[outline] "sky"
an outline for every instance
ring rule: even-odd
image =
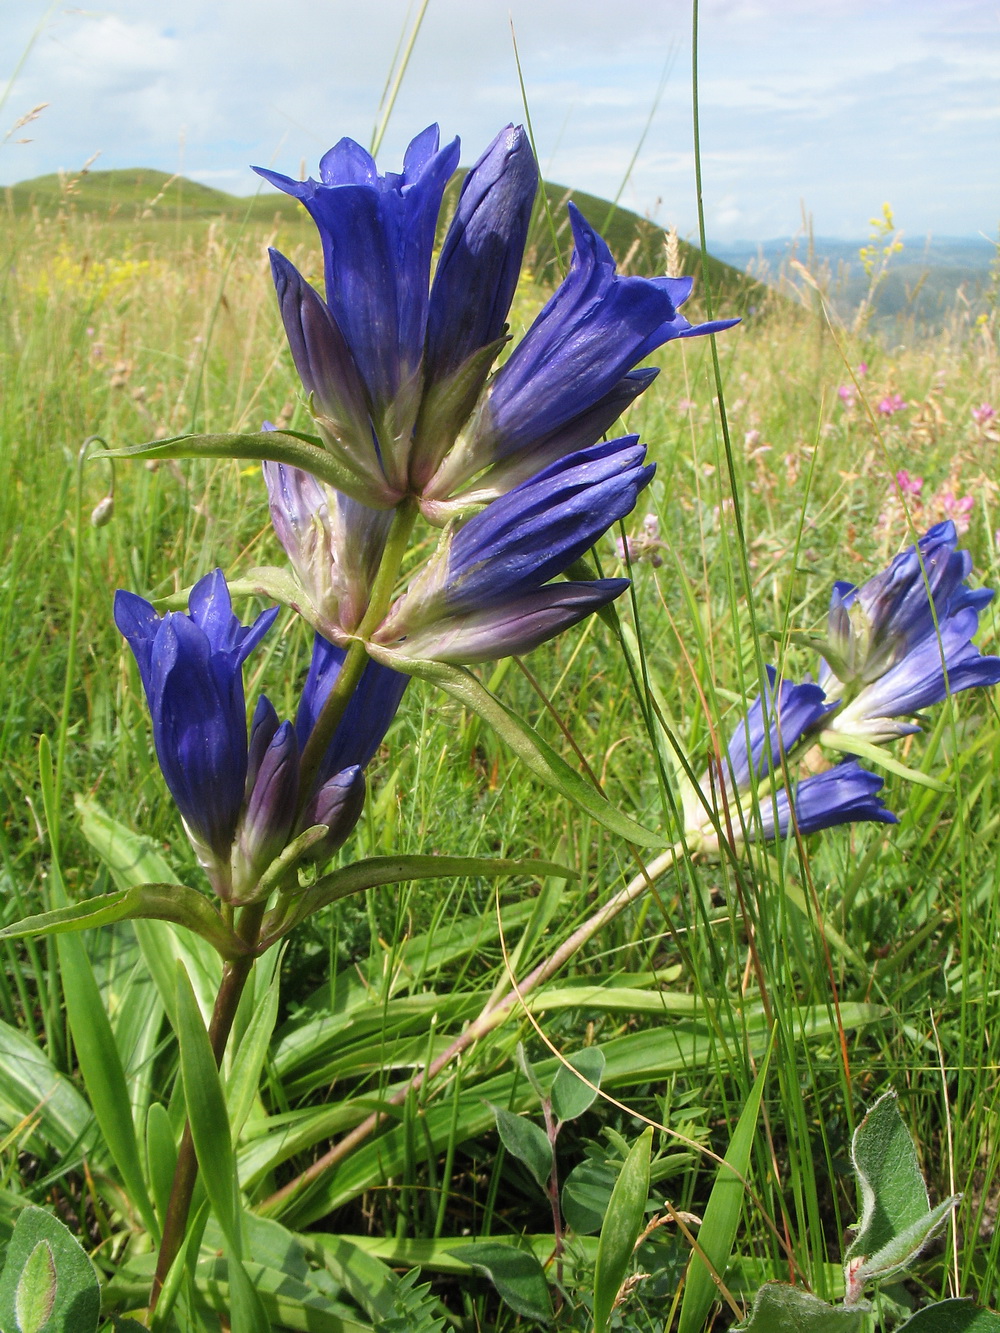
[[[1000,214],[1000,0],[701,0],[699,47],[701,153],[708,238],[758,241],[797,234],[807,213],[817,236],[862,238],[886,201],[907,237],[996,235]],[[344,134],[368,145],[399,36],[414,19],[419,0],[122,0],[89,10],[26,0],[0,0],[0,164],[0,185],[82,165],[95,154],[94,170],[142,166],[177,172],[237,195],[258,189],[251,162],[297,176]],[[471,163],[501,126],[525,119],[510,28],[513,22],[539,161],[548,179],[612,199],[689,237],[697,234],[692,118],[692,25],[690,0],[430,0],[378,157],[383,169],[397,169],[407,139],[435,119],[445,137],[462,136],[464,163]],[[43,102],[48,104],[27,124],[15,124]]]

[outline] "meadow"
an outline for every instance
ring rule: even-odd
[[[708,339],[673,342],[647,358],[662,374],[625,416],[658,467],[635,512],[593,552],[602,573],[634,579],[615,613],[589,620],[525,657],[475,671],[616,807],[663,835],[661,848],[636,848],[542,785],[471,711],[423,681],[414,681],[371,772],[371,798],[341,861],[438,853],[528,861],[506,880],[464,877],[375,888],[311,917],[259,974],[237,1022],[250,1037],[226,1079],[255,1277],[276,1330],[589,1328],[597,1236],[620,1165],[646,1123],[655,1124],[647,1235],[614,1327],[657,1332],[675,1326],[694,1233],[759,1073],[766,1068],[722,1298],[711,1291],[697,1327],[730,1327],[762,1281],[779,1277],[839,1300],[846,1231],[860,1211],[848,1154],[853,1129],[879,1094],[895,1088],[934,1202],[961,1192],[953,1224],[905,1279],[887,1286],[867,1328],[890,1328],[906,1309],[953,1293],[1000,1305],[997,1030],[1000,1019],[1000,720],[993,691],[971,690],[928,712],[923,731],[894,745],[883,798],[899,825],[861,824],[750,847],[713,865],[679,852],[671,870],[425,1085],[405,1090],[483,1012],[677,838],[683,762],[701,774],[716,738],[729,735],[769,662],[797,681],[814,668],[833,582],[862,583],[932,524],[952,517],[974,559],[973,585],[1000,585],[1000,433],[980,406],[1000,400],[997,305],[978,316],[958,306],[944,331],[890,346],[870,328],[827,323],[818,280],[798,269],[779,290],[751,286],[715,268],[714,314],[744,319],[717,339],[718,377]],[[277,244],[314,283],[322,277],[311,225],[276,207],[269,215],[194,217],[163,202],[141,212],[78,208],[69,194],[53,208],[7,206],[0,328],[0,561],[2,925],[57,904],[55,879],[73,902],[148,880],[200,884],[198,867],[157,767],[137,672],[110,615],[114,588],[167,599],[218,565],[231,576],[281,560],[255,463],[87,460],[89,436],[115,447],[190,431],[258,430],[262,420],[306,430],[308,418],[274,301],[265,248]],[[139,1310],[153,1269],[142,1208],[93,1125],[94,1090],[67,1021],[67,988],[80,982],[51,938],[5,942],[0,980],[0,1234],[7,1237],[25,1201],[50,1209],[78,1236],[104,1276],[107,1313]],[[184,1112],[170,1009],[170,951],[184,959],[205,1010],[219,960],[163,923],[140,922],[79,935],[125,1076],[152,1207],[161,1212]],[[559,1133],[560,1247],[544,1185],[498,1132],[492,1105],[543,1119],[534,1085],[591,1047],[601,1050],[600,1091]],[[293,713],[310,646],[288,614],[252,661],[247,693],[265,686],[281,717]],[[554,200],[557,240],[538,218],[510,322],[521,333],[549,294],[562,223]],[[208,1222],[186,1326],[215,1328],[228,1300],[218,1232]],[[547,1308],[533,1279],[461,1258],[470,1243],[515,1240],[549,1272]],[[331,1145],[376,1111],[379,1125],[352,1152],[289,1191]],[[984,609],[977,644],[998,653],[996,607]],[[697,251],[680,253],[705,308]],[[532,858],[573,872],[530,874]]]

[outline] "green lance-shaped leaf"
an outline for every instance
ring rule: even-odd
[[[864,1325],[865,1307],[832,1306],[805,1290],[776,1282],[765,1284],[758,1292],[750,1314],[733,1333],[860,1333]]]
[[[518,1115],[504,1108],[491,1104],[499,1135],[506,1150],[527,1166],[543,1191],[547,1190],[553,1163],[553,1150],[545,1131],[533,1121],[524,1116]]]
[[[261,932],[261,940],[268,944],[286,934],[306,917],[338,900],[373,887],[410,881],[455,877],[499,878],[512,875],[558,876],[564,879],[577,877],[576,871],[546,861],[424,855],[405,855],[393,857],[374,857],[357,862],[326,875],[305,891],[290,895],[265,917]]]
[[[549,1323],[552,1316],[551,1303],[543,1269],[533,1253],[502,1242],[483,1241],[466,1245],[446,1253],[483,1272],[490,1278],[504,1302],[517,1313],[527,1318]]]
[[[736,1235],[744,1194],[744,1185],[774,1038],[772,1032],[772,1038],[717,1174],[698,1235],[699,1244],[705,1258],[694,1251],[690,1258],[677,1333],[698,1333],[704,1325],[716,1293],[714,1275],[722,1276],[729,1261]]]
[[[99,1282],[93,1264],[77,1241],[66,1227],[43,1209],[28,1206],[20,1213],[11,1237],[3,1270],[0,1274],[0,1328],[6,1333],[95,1333],[99,1323],[101,1299]]]
[[[220,1076],[193,989],[182,965],[178,964],[177,1014],[181,1069],[186,1107],[199,1166],[207,1194],[226,1243],[233,1333],[269,1333],[270,1326],[263,1306],[243,1266],[242,1211],[232,1138]]]
[[[897,760],[884,749],[858,737],[843,735],[832,730],[824,730],[819,737],[820,744],[841,753],[845,753],[862,759],[908,781],[941,792],[950,790],[949,784]]]
[[[81,941],[72,936],[57,939],[57,951],[67,1017],[88,1097],[105,1142],[128,1193],[152,1237],[159,1239],[158,1221],[143,1177],[121,1054],[90,961]],[[43,735],[39,743],[39,777],[47,828],[51,831],[58,829],[52,756],[48,738]],[[57,853],[52,864],[51,893],[59,911],[69,906]]]
[[[91,458],[177,459],[220,458],[272,461],[303,469],[336,489],[355,496],[371,507],[379,508],[373,488],[361,472],[348,466],[346,457],[337,457],[325,448],[318,437],[295,431],[285,430],[226,434],[191,434],[94,453]],[[393,504],[387,501],[385,507],[391,508]]]
[[[367,651],[377,660],[402,672],[431,682],[469,708],[485,721],[535,775],[610,831],[638,846],[660,846],[663,836],[645,828],[619,810],[578,773],[526,722],[499,700],[466,668],[449,664],[412,659],[370,643]]]
[[[605,1056],[598,1046],[585,1048],[569,1057],[568,1064],[561,1064],[552,1083],[551,1096],[552,1109],[558,1121],[565,1122],[575,1119],[584,1113],[597,1097],[605,1065]]]
[[[593,1322],[594,1333],[605,1333],[642,1227],[649,1192],[652,1127],[645,1130],[630,1150],[611,1195],[606,1216],[599,1236],[594,1277]]]
[[[971,1301],[960,1299],[950,1299],[924,1308],[901,1326],[897,1333],[1000,1333],[1000,1314],[974,1305]]]
[[[247,948],[224,922],[220,914],[205,896],[182,884],[144,884],[23,919],[0,930],[0,939],[15,939],[38,935],[62,935],[128,920],[150,919],[166,921],[185,926],[213,945],[223,958],[232,960],[246,953]]]
[[[866,1283],[906,1267],[917,1255],[935,1230],[942,1225],[960,1197],[954,1195],[932,1210],[912,1139],[900,1114],[895,1093],[890,1090],[873,1105],[856,1130],[852,1145],[852,1159],[862,1193],[862,1212],[856,1235],[845,1255],[845,1300],[849,1305],[858,1300]]]

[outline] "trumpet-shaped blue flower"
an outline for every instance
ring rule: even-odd
[[[259,698],[248,738],[241,664],[271,626],[277,609],[266,611],[250,626],[244,626],[232,612],[229,591],[218,569],[195,585],[190,597],[190,615],[169,612],[161,618],[146,600],[121,590],[115,596],[115,620],[135,655],[152,716],[157,758],[194,846],[217,894],[234,903],[253,901],[261,875],[296,833],[321,823],[328,831],[311,854],[330,853],[346,839],[360,814],[366,792],[363,771],[383,737],[404,691],[408,678],[371,662],[307,791],[301,787],[300,755],[339,671],[344,654],[318,635],[295,725],[280,722],[270,701]]]
[[[233,613],[229,593],[221,570],[216,570],[195,584],[189,599],[190,614],[168,613],[161,617],[148,602],[126,590],[115,593],[115,621],[135,655],[152,718],[155,749],[164,777],[194,842],[214,864],[228,859],[243,804],[247,771],[247,733],[242,664],[273,623],[277,608],[263,612],[251,626],[244,626]]]
[[[782,754],[789,754],[806,732],[814,728],[832,706],[826,703],[823,689],[810,681],[797,685],[784,679],[776,684],[777,674],[773,668],[767,667],[768,687],[766,694],[767,711],[765,716],[765,695],[760,696],[749,706],[744,723],[737,727],[727,745],[730,773],[723,778],[738,791],[748,791],[753,783],[780,768]]]
[[[941,621],[939,633],[928,633],[882,675],[861,690],[836,713],[828,725],[830,730],[840,735],[855,736],[872,743],[881,743],[921,730],[916,723],[902,720],[961,691],[980,686],[990,686],[1000,683],[1000,657],[982,655],[971,641],[978,628],[978,611],[975,605],[965,604]]]
[[[444,500],[483,468],[535,448],[563,432],[580,447],[580,418],[605,431],[625,403],[651,381],[625,378],[638,361],[669,340],[715,332],[731,326],[736,320],[718,321],[692,326],[677,310],[690,296],[692,279],[625,277],[618,275],[609,247],[572,203],[569,207],[575,246],[570,272],[498,373],[457,448],[445,460],[424,493],[431,499]]]
[[[793,827],[792,808],[799,832],[804,835],[847,823],[866,822],[898,823],[898,818],[882,804],[878,794],[883,786],[883,780],[852,760],[840,763],[823,772],[807,777],[795,785],[793,797],[785,788],[759,799],[759,815],[762,836],[767,840],[787,836]],[[750,828],[750,838],[756,837],[756,828]]]
[[[773,669],[768,668],[768,689],[752,703],[727,743],[725,759],[702,778],[700,795],[691,789],[685,794],[684,811],[689,847],[705,856],[719,854],[719,826],[736,840],[785,837],[793,827],[792,810],[799,831],[804,835],[851,821],[898,822],[877,797],[884,782],[851,760],[794,784],[792,796],[783,781],[782,756],[787,756],[820,725],[835,704],[827,704],[822,688],[809,682],[798,685],[777,678]],[[704,801],[714,804],[718,816],[713,821],[706,810]]]
[[[302,201],[318,227],[324,251],[327,307],[332,321],[342,334],[374,404],[381,408],[393,401],[403,385],[418,372],[422,359],[427,323],[430,272],[437,220],[446,184],[459,161],[458,139],[441,149],[438,127],[432,124],[409,144],[401,173],[379,174],[372,156],[352,139],[342,139],[320,159],[320,180],[297,181],[260,167],[254,169],[271,183]]]
[[[321,299],[282,255],[271,252],[275,283],[291,350],[327,446],[350,475],[344,484],[357,499],[374,507],[391,506],[408,490],[410,457],[417,430],[417,472],[426,478],[453,441],[455,432],[471,411],[500,344],[523,253],[538,173],[523,129],[507,126],[467,175],[430,288],[431,260],[443,192],[458,160],[459,140],[440,150],[437,125],[413,139],[405,155],[403,173],[379,175],[372,157],[352,139],[341,140],[320,162],[320,181],[299,182],[260,168],[258,173],[305,204],[320,231],[325,260],[326,302]]]
[[[898,720],[945,699],[949,693],[1000,682],[1000,658],[983,656],[971,642],[978,628],[979,612],[994,597],[991,589],[971,589],[966,581],[973,565],[968,551],[956,550],[957,534],[952,521],[933,526],[918,543],[894,558],[888,569],[857,589],[847,584],[836,584],[830,611],[830,659],[824,663],[819,679],[830,697],[844,702],[829,724],[829,730],[878,743],[919,730],[914,723]]]
[[[645,448],[632,436],[601,443],[563,458],[498,499],[455,531],[372,636],[383,646],[399,646],[404,656],[469,663],[527,651],[622,593],[629,581],[617,579],[578,583],[550,583],[590,547],[617,520],[629,512],[655,469],[644,464]]]

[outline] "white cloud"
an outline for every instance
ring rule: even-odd
[[[709,218],[718,235],[759,237],[795,231],[804,198],[821,232],[857,234],[886,196],[913,230],[992,231],[999,204],[981,165],[995,157],[995,123],[1000,97],[1000,24],[996,0],[825,0],[822,6],[795,0],[702,0],[700,53],[703,165]],[[102,14],[59,10],[38,38],[6,104],[7,126],[38,101],[53,103],[30,130],[34,143],[0,149],[0,181],[78,165],[100,148],[104,167],[147,165],[191,173],[240,194],[256,189],[249,162],[270,163],[295,173],[344,133],[368,142],[393,49],[410,6],[407,0],[360,4],[355,0],[162,0],[113,0]],[[512,10],[543,168],[556,179],[605,196],[617,192],[652,107],[665,63],[670,69],[666,90],[622,199],[639,212],[664,213],[688,232],[694,221],[689,71],[690,11],[688,0],[664,0],[625,11],[604,0],[432,0],[382,150],[391,166],[414,130],[437,118],[448,135],[461,128],[468,162],[503,122],[523,116],[507,14]],[[1,19],[7,52],[24,50],[48,0],[26,0]]]

